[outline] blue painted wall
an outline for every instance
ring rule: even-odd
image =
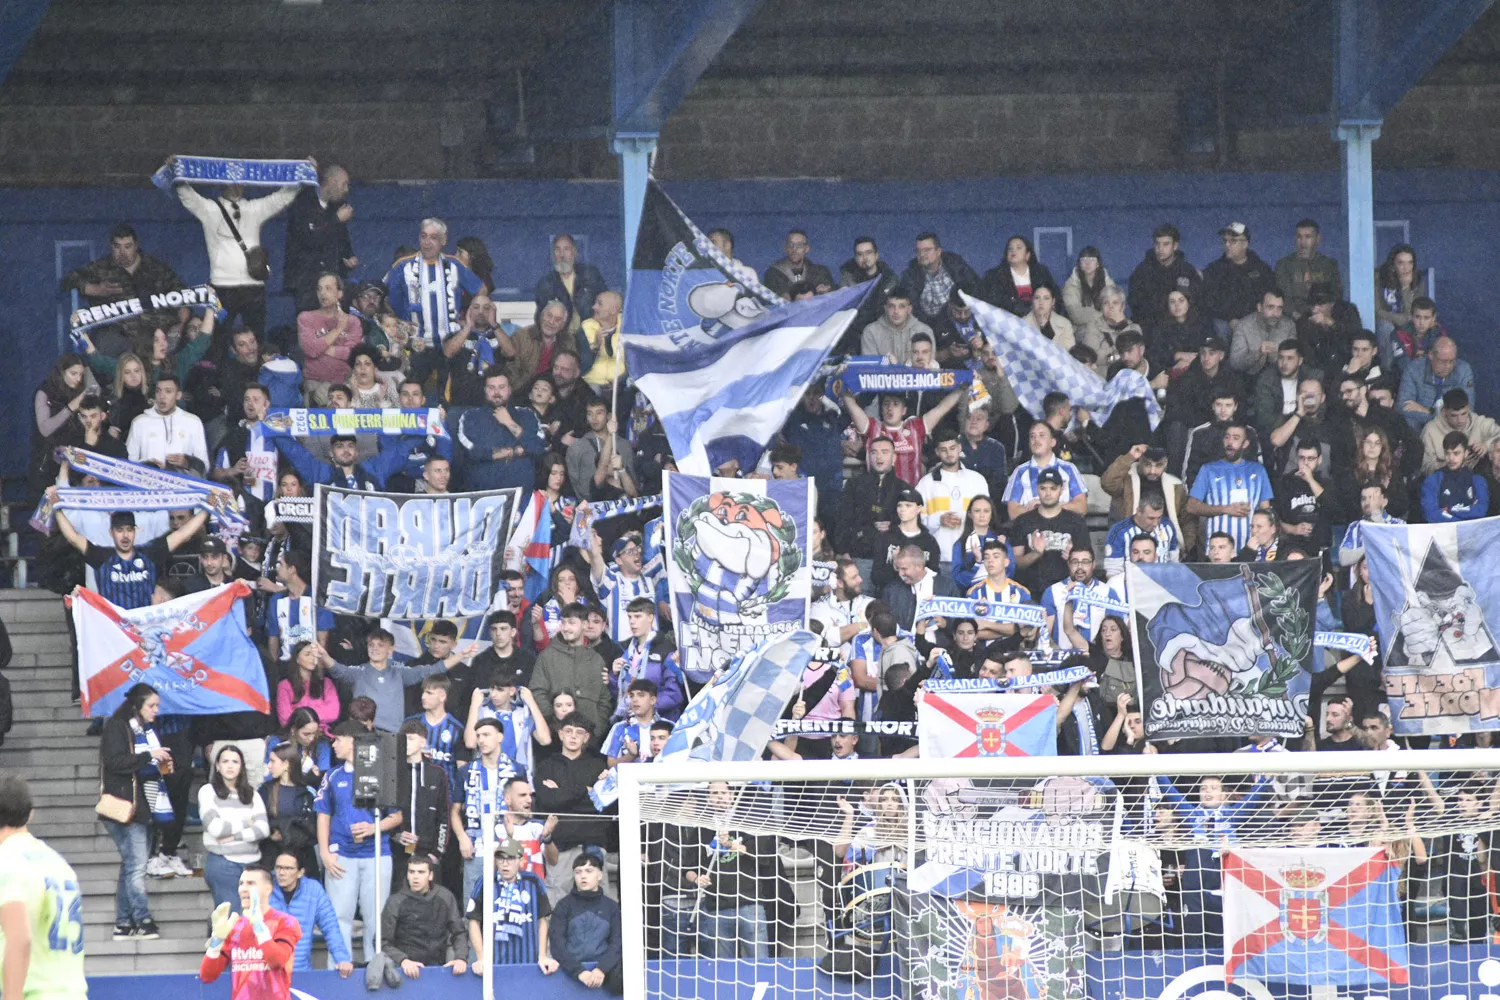
[[[1220,254],[1217,228],[1235,219],[1252,227],[1252,247],[1270,263],[1291,250],[1292,226],[1305,215],[1322,222],[1325,249],[1342,258],[1338,178],[1334,174],[1301,174],[1171,174],[1010,178],[926,184],[805,180],[668,183],[667,190],[701,227],[726,226],[736,234],[738,257],[760,268],[780,256],[785,230],[797,225],[810,231],[815,259],[837,269],[856,235],[871,234],[898,272],[910,258],[913,235],[931,228],[981,272],[997,262],[1006,236],[1043,227],[1072,227],[1074,251],[1093,243],[1121,284],[1149,246],[1151,229],[1162,220],[1178,224],[1189,259],[1201,267]],[[207,279],[207,261],[198,224],[174,199],[144,186],[139,189],[0,189],[0,335],[6,348],[0,383],[12,405],[0,409],[0,472],[14,476],[24,468],[31,428],[30,397],[61,347],[56,241],[92,241],[95,255],[106,253],[108,229],[119,219],[135,224],[148,251],[169,261],[190,284]],[[453,238],[478,234],[491,249],[502,298],[523,297],[548,265],[549,237],[564,230],[579,236],[585,253],[613,283],[623,281],[618,185],[609,182],[481,181],[355,186],[353,230],[361,277],[380,276],[398,244],[415,245],[418,221],[427,215],[446,218]],[[1500,352],[1489,351],[1491,317],[1500,315],[1500,282],[1496,282],[1492,248],[1500,228],[1500,172],[1432,171],[1378,173],[1377,220],[1406,220],[1422,266],[1435,268],[1441,317],[1477,370],[1481,409],[1500,410]],[[262,235],[278,265],[285,231],[277,220]],[[289,298],[272,296],[272,324],[292,321]],[[1059,241],[1044,249],[1044,261],[1058,273],[1066,270]],[[1382,229],[1380,254],[1396,237]]]

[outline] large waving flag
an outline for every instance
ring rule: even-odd
[[[70,600],[75,622],[83,711],[87,716],[106,716],[119,706],[129,688],[139,681],[152,685],[160,694],[163,713],[197,715],[247,711],[269,712],[268,688],[262,660],[246,629],[242,599],[252,593],[248,583],[237,581],[161,604],[127,611],[116,606],[91,590],[77,589]]]
[[[706,476],[731,459],[738,459],[742,469],[750,468],[818,373],[826,357],[854,317],[874,281],[789,304],[770,292],[745,268],[722,255],[653,181],[648,185],[623,316],[627,368],[656,411],[681,472]]]
[[[1011,313],[962,292],[973,313],[975,321],[999,360],[1021,404],[1032,413],[1043,414],[1043,400],[1047,393],[1057,390],[1066,393],[1074,406],[1088,410],[1099,423],[1107,421],[1115,406],[1130,398],[1142,398],[1152,429],[1160,422],[1162,411],[1146,378],[1135,370],[1122,370],[1107,382],[1089,367],[1076,360],[1063,348]]]
[[[1224,854],[1223,866],[1225,976],[1303,985],[1328,985],[1343,988],[1373,984],[1405,984],[1409,982],[1407,947],[1397,881],[1400,868],[1379,846],[1354,848],[1275,848],[1240,850]]]
[[[1056,756],[1057,700],[1051,693],[1007,693],[921,690],[917,702],[920,757],[948,758],[1026,756]]]
[[[736,657],[694,697],[680,717],[657,759],[661,760],[690,759],[708,762],[758,760],[775,732],[776,723],[800,685],[806,667],[822,640],[812,631],[799,630]]]

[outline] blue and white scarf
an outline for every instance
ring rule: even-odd
[[[279,187],[291,185],[318,186],[317,168],[310,160],[257,159],[176,155],[171,163],[164,165],[151,176],[151,183],[162,190],[170,190],[174,182],[183,181],[193,183],[249,186],[254,187]]]
[[[147,764],[137,770],[152,822],[166,824],[172,822],[174,814],[167,788],[156,762],[154,758]],[[133,750],[135,754],[146,753],[162,747],[155,729],[143,727],[137,719],[131,718],[130,723],[133,736]]]
[[[95,476],[101,480],[146,491],[165,492],[193,492],[200,496],[200,505],[208,510],[220,523],[242,528],[249,524],[232,491],[218,484],[135,462],[105,456],[82,448],[69,446],[56,449],[58,463],[66,462],[77,473]]]
[[[1375,637],[1359,633],[1320,631],[1315,633],[1314,640],[1315,646],[1328,649],[1340,650],[1358,655],[1367,663],[1373,663],[1375,650]]]
[[[695,614],[709,621],[721,624],[740,624],[742,613],[752,612],[762,606],[764,601],[750,601],[756,591],[767,588],[767,581],[761,577],[749,577],[726,568],[700,551],[695,556],[694,565],[703,582],[694,593]]]
[[[268,436],[289,436],[298,437],[370,434],[417,436],[444,438],[448,436],[440,408],[290,408],[269,410],[261,425]]]
[[[533,923],[532,904],[532,894],[524,880],[518,877],[513,883],[497,878],[494,893],[494,932],[497,937],[516,938],[525,933],[526,927]]]
[[[1089,667],[1081,665],[1073,667],[1032,674],[1015,680],[988,678],[958,679],[942,679],[934,676],[923,682],[922,689],[937,692],[999,692],[1068,685],[1081,681],[1094,680],[1094,675]]]
[[[597,522],[613,518],[637,513],[655,507],[662,507],[662,494],[641,497],[579,503],[575,509],[568,544],[586,552],[590,547],[590,531]]]
[[[517,775],[514,763],[502,754],[497,764],[495,786],[491,788],[488,770],[477,755],[466,772],[465,797],[465,832],[472,838],[478,839],[482,832],[481,817],[498,817],[506,811],[503,795],[504,784],[508,779]]]
[[[57,510],[136,511],[153,511],[206,508],[205,496],[202,492],[99,488],[92,489],[64,487],[58,489],[56,504],[44,496],[30,519],[31,527],[43,534],[50,534]]]
[[[933,597],[920,602],[916,616],[917,620],[937,617],[952,618],[964,618],[1037,627],[1046,627],[1046,612],[1041,606],[1032,604],[994,602],[985,600],[953,597]]]
[[[120,322],[143,314],[149,311],[174,310],[181,308],[205,307],[217,313],[222,307],[214,289],[209,284],[159,293],[153,293],[143,298],[139,296],[112,302],[82,307],[70,315],[70,337],[75,350],[82,352],[88,349],[82,334],[91,328]]]

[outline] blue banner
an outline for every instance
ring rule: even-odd
[[[670,472],[663,475],[664,517],[667,576],[682,666],[690,677],[708,677],[737,655],[806,627],[811,592],[810,529],[814,506],[812,480],[743,480],[688,476]]]
[[[1126,587],[1133,611],[1131,621],[1140,697],[1148,736],[1164,738],[1204,736],[1247,738],[1263,735],[1301,736],[1304,713],[1297,700],[1305,695],[1314,661],[1314,624],[1319,576],[1316,561],[1242,564],[1128,563]]]
[[[500,581],[506,545],[521,492],[515,489],[478,493],[431,495],[390,494],[350,490],[319,484],[315,494],[313,594],[317,605],[337,613],[397,619],[463,618],[487,614]]]
[[[1500,528],[1500,517],[1472,521],[1423,525],[1362,524],[1369,577],[1374,592],[1377,629],[1383,656],[1382,670],[1396,735],[1448,734],[1500,729],[1500,654],[1492,622],[1500,622]]]
[[[934,597],[922,601],[917,610],[916,619],[920,621],[931,617],[962,618],[1017,624],[1025,626],[1046,627],[1046,610],[1038,605],[1000,603],[982,600],[956,597]]]
[[[261,425],[268,435],[297,437],[369,434],[447,437],[441,409],[434,407],[425,409],[375,408],[283,408],[269,410]]]

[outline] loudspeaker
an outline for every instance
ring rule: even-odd
[[[354,737],[354,804],[361,808],[396,807],[398,772],[397,735],[388,733],[370,733]]]

